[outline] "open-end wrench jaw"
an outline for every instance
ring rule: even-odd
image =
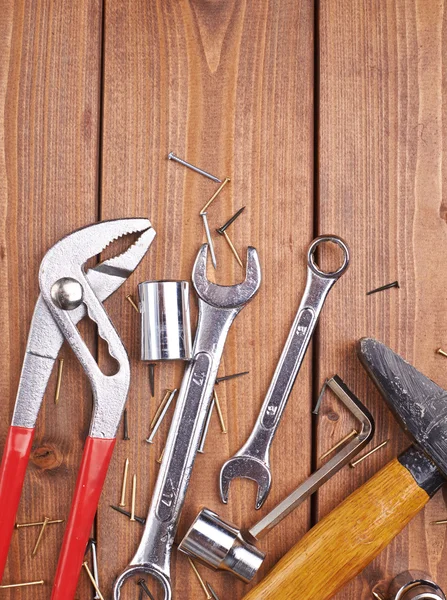
[[[210,281],[207,277],[207,266],[208,244],[203,244],[200,249],[193,268],[192,281],[195,289],[199,297],[205,302],[210,305],[220,309],[230,309],[242,307],[256,294],[259,289],[261,282],[261,269],[258,254],[255,248],[248,246],[247,251],[246,276],[244,282],[230,286],[223,286]]]
[[[238,456],[236,455],[227,461],[221,469],[220,478],[220,494],[223,503],[228,504],[230,482],[234,479],[243,478],[253,480],[257,485],[256,509],[261,508],[264,503],[271,488],[272,478],[269,466],[265,463],[253,456],[248,459],[245,455]]]

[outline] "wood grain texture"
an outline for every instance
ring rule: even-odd
[[[97,213],[97,166],[100,47],[100,3],[95,0],[61,3],[51,1],[13,2],[0,2],[0,233],[2,292],[0,299],[0,332],[2,351],[0,358],[2,403],[0,407],[0,446],[2,450],[11,417],[32,313],[38,294],[38,268],[45,251],[66,233],[95,220]],[[54,519],[67,517],[91,405],[91,392],[73,355],[64,347],[60,354],[66,358],[60,404],[54,407],[55,373],[51,379],[40,416],[18,515],[19,522],[42,520],[46,515]],[[39,531],[35,528],[15,531],[3,583],[17,583],[43,578],[46,582],[45,587],[1,592],[2,599],[45,600],[49,598],[59,549],[62,541],[63,526],[53,525],[48,527],[36,559],[30,556]],[[79,589],[79,597],[86,598],[91,589],[84,578]],[[86,339],[94,344],[94,332],[84,329]]]
[[[262,582],[244,597],[245,600],[328,600],[375,557],[408,523],[424,506],[429,500],[428,494],[419,487],[407,469],[395,458],[364,485],[352,494],[314,527],[277,564]]]
[[[332,231],[343,236],[351,246],[352,260],[350,271],[339,285],[344,290],[336,300],[328,304],[322,318],[318,341],[318,381],[337,371],[374,413],[377,426],[375,444],[390,437],[390,444],[354,470],[346,469],[324,487],[319,495],[318,516],[322,517],[409,443],[361,368],[354,351],[355,342],[364,335],[375,337],[389,345],[442,386],[447,387],[446,363],[434,350],[446,344],[446,324],[442,316],[446,307],[445,288],[447,281],[442,252],[446,241],[445,200],[442,193],[445,171],[443,148],[445,137],[445,69],[444,65],[446,25],[445,2],[418,0],[354,2],[347,0],[330,0],[321,3],[319,17],[320,63],[319,150],[318,180],[319,184],[318,227],[320,232]],[[340,600],[370,597],[370,587],[379,580],[392,578],[410,566],[428,572],[442,587],[447,588],[447,573],[444,567],[447,545],[445,528],[431,525],[431,521],[446,514],[442,493],[438,493],[425,509],[355,581],[335,597]],[[350,430],[351,423],[328,394],[319,424],[317,455]],[[367,297],[366,291],[397,279],[402,287]]]
[[[110,501],[118,501],[124,460],[130,457],[130,474],[138,472],[138,513],[146,514],[158,466],[156,460],[164,445],[168,423],[164,424],[153,447],[146,444],[150,420],[165,387],[179,386],[182,365],[157,367],[157,402],[149,399],[147,367],[138,361],[138,316],[124,298],[142,279],[190,279],[192,265],[204,235],[199,211],[218,185],[168,160],[169,150],[222,178],[229,175],[231,182],[207,212],[211,228],[219,227],[243,204],[247,210],[228,232],[242,256],[250,243],[259,249],[264,280],[261,293],[238,317],[230,332],[220,374],[249,370],[251,375],[219,386],[219,396],[228,425],[228,435],[220,434],[217,418],[212,421],[205,455],[197,457],[180,529],[183,534],[203,504],[241,525],[255,521],[255,488],[248,482],[234,483],[228,508],[218,498],[218,473],[224,461],[241,446],[253,424],[296,311],[305,281],[305,251],[312,238],[313,66],[313,2],[306,0],[281,2],[137,1],[131,5],[117,0],[107,0],[105,16],[104,125],[101,218],[129,215],[149,215],[158,235],[138,273],[107,306],[132,356],[132,386],[128,403],[131,442],[118,441],[99,516],[99,553],[106,596],[110,593],[112,581],[132,557],[141,536],[141,525],[133,525],[107,508]],[[310,404],[311,375],[309,358],[304,366],[272,453],[274,487],[264,510],[268,510],[310,472]],[[261,544],[268,553],[264,573],[309,526],[309,506],[303,506],[296,514],[296,527],[280,526]],[[174,553],[173,565],[174,597],[201,598],[203,594],[185,558]],[[222,237],[214,235],[219,266],[215,275],[220,283],[234,283],[244,276]],[[200,568],[222,598],[234,599],[242,597],[245,587],[229,577]],[[134,598],[137,590],[130,581],[123,590],[122,598]]]

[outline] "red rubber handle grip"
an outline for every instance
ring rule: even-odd
[[[88,437],[85,446],[78,478],[60,554],[51,596],[51,600],[74,600],[78,581],[86,549],[101,493],[116,440]]]
[[[0,469],[0,583],[2,579],[15,522],[18,507],[33,440],[35,429],[11,426],[8,433]]]

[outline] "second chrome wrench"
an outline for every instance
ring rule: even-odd
[[[220,492],[222,501],[227,504],[230,483],[233,479],[241,477],[253,480],[258,484],[256,509],[260,509],[268,496],[272,482],[269,455],[272,442],[303,360],[328,292],[349,266],[349,250],[345,242],[337,236],[325,235],[316,238],[310,245],[307,256],[307,283],[303,297],[260,412],[254,427],[247,441],[238,452],[223,465],[220,475]],[[335,272],[325,272],[320,269],[315,260],[315,252],[320,245],[328,242],[338,245],[343,253],[343,262]]]
[[[206,275],[207,247],[205,243],[199,252],[193,270],[192,280],[199,299],[199,318],[194,345],[192,360],[185,371],[165,449],[154,491],[141,543],[129,565],[116,581],[114,587],[114,600],[119,600],[121,587],[128,578],[141,573],[152,576],[163,588],[165,600],[171,600],[172,594],[170,575],[170,558],[180,515],[184,502],[193,466],[211,401],[215,381],[227,334],[235,317],[257,292],[261,281],[261,274],[257,252],[250,246],[247,252],[246,280],[242,283],[231,286],[221,286],[209,281]]]

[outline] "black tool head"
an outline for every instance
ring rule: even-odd
[[[447,479],[447,392],[424,375],[385,345],[372,338],[364,338],[359,342],[358,351],[359,358],[403,428],[413,439],[425,454],[434,461],[443,474]]]

